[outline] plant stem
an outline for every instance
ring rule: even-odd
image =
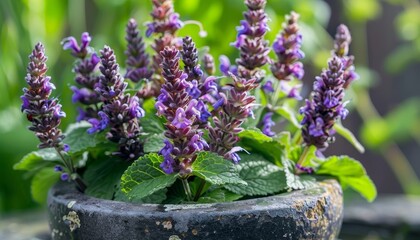
[[[69,158],[66,159],[66,158],[61,152],[60,148],[56,147],[55,148],[56,152],[57,152],[62,160],[62,161],[65,166],[70,172],[72,176],[75,179],[71,179],[75,182],[77,189],[83,193],[86,190],[87,186],[81,177],[77,173],[75,168],[74,167],[72,160],[68,161]]]
[[[190,187],[188,183],[188,182],[187,178],[183,178],[181,179],[183,186],[184,190],[187,197],[188,202],[189,201],[192,201],[193,197],[192,199],[192,195]]]
[[[199,198],[201,194],[201,193],[203,190],[206,183],[206,181],[205,180],[200,178],[200,184],[194,197],[193,201],[197,201]]]
[[[297,163],[295,164],[298,165],[302,166],[303,163],[306,159],[309,152],[309,146],[305,146],[303,152],[300,157]],[[300,174],[301,172],[300,170],[296,168],[295,170],[295,174]]]

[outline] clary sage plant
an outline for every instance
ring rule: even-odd
[[[40,139],[39,150],[29,153],[14,169],[27,170],[34,174],[33,191],[37,200],[42,199],[37,192],[59,180],[73,182],[79,190],[93,196],[121,201],[150,203],[221,202],[275,194],[309,187],[320,179],[335,178],[345,187],[351,187],[371,202],[376,196],[375,187],[359,162],[347,156],[324,156],[323,152],[334,142],[334,134],[339,133],[361,148],[353,136],[341,123],[347,116],[345,93],[351,82],[358,78],[353,63],[354,57],[349,55],[350,33],[345,25],[338,26],[331,57],[324,70],[315,78],[311,95],[304,101],[300,95],[304,73],[302,39],[298,24],[299,15],[293,11],[287,16],[282,29],[272,44],[264,37],[269,30],[268,17],[264,10],[267,0],[245,0],[246,10],[237,29],[237,38],[231,45],[239,50],[238,57],[232,65],[226,56],[218,56],[220,71],[216,71],[214,57],[207,52],[200,54],[191,36],[179,37],[176,32],[186,24],[174,10],[172,0],[153,0],[152,21],[145,24],[145,37],[152,38],[153,56],[148,54],[136,20],[130,19],[126,27],[125,66],[121,71],[112,47],[106,46],[97,52],[90,45],[93,37],[84,32],[79,43],[73,36],[62,40],[63,49],[69,51],[76,59],[73,70],[75,74],[72,99],[79,113],[75,122],[64,133],[60,128],[61,119],[65,117],[58,99],[51,96],[55,87],[47,73],[47,58],[42,42],[36,45],[29,57],[26,80],[28,87],[23,89],[22,111],[31,123],[30,129]]]

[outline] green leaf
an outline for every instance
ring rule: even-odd
[[[241,160],[239,164],[235,166],[238,169],[240,178],[244,180],[248,185],[234,185],[228,184],[223,187],[235,193],[242,195],[247,195],[251,196],[260,195],[267,195],[279,192],[287,188],[285,174],[283,170],[277,166],[266,160],[260,155],[256,154],[247,155],[245,154],[240,154]]]
[[[55,172],[53,168],[52,167],[50,168],[44,168],[37,172],[37,173],[33,178],[31,182],[31,193],[34,200],[40,204],[45,204],[46,202],[49,189],[60,179],[60,174],[59,172]]]
[[[377,193],[376,188],[374,184],[367,174],[364,168],[360,162],[347,156],[333,156],[326,159],[320,166],[316,172],[318,174],[324,174],[333,176],[338,178],[343,188],[348,186],[361,194],[365,198],[369,201],[373,201],[376,197]]]
[[[157,152],[161,150],[164,146],[164,144],[165,136],[162,134],[153,134],[151,135],[146,137],[144,143],[144,152],[146,153]]]
[[[121,189],[123,193],[127,194],[130,199],[141,199],[150,195],[156,192],[161,189],[165,188],[173,184],[177,178],[178,174],[172,174],[168,175],[161,170],[160,165],[163,161],[163,157],[155,153],[151,153],[144,156],[135,161],[124,173],[121,178]]]
[[[233,163],[214,153],[208,152],[200,152],[192,165],[192,175],[199,177],[203,179],[212,184],[219,185],[223,185],[228,183],[233,184],[242,184],[246,185],[246,182],[239,178],[239,174]]]
[[[286,158],[283,158],[282,161],[286,178],[287,189],[294,190],[305,189],[315,185],[315,179],[312,177],[308,175],[297,175],[294,173],[295,169],[294,165],[294,161],[290,160]]]
[[[261,130],[257,128],[249,128],[251,129],[247,129],[239,133],[238,136],[241,138],[250,138],[262,143],[267,142],[269,142],[273,140],[272,138],[268,136],[261,132]]]
[[[120,189],[116,191],[114,200],[116,201],[120,201],[134,203],[144,203],[161,204],[167,198],[166,193],[167,193],[167,189],[164,188],[164,189],[159,190],[148,196],[141,199],[138,199],[134,198],[130,199],[127,195],[123,193]]]
[[[287,152],[291,141],[289,132],[283,132],[276,135],[275,137],[271,138],[262,133],[260,129],[250,129],[242,131],[239,135],[240,139],[239,145],[248,151],[258,153],[264,156],[265,158],[278,166],[282,166],[281,161],[281,157],[285,151]]]
[[[239,199],[243,197],[242,195],[234,193],[226,189],[221,188],[217,188],[212,191],[207,192],[197,200],[197,203],[208,203],[227,202],[231,202]]]
[[[334,129],[337,133],[343,137],[353,145],[360,153],[364,153],[365,151],[364,147],[363,146],[357,139],[351,131],[343,126],[342,124],[337,122],[337,123],[334,124]]]
[[[35,151],[32,152],[26,155],[17,163],[13,166],[13,169],[18,170],[25,170],[29,171],[34,170],[48,166],[60,161],[60,159],[55,149],[51,148],[45,148],[47,149],[42,149]]]
[[[88,122],[79,122],[81,123],[70,124],[65,134],[66,138],[62,141],[70,146],[69,154],[78,154],[93,148],[99,144],[107,141],[104,136],[105,132],[103,132],[92,134],[88,134],[87,131],[91,126]]]
[[[282,116],[295,126],[297,129],[301,128],[301,125],[297,118],[295,111],[287,105],[282,105],[284,106],[277,107],[275,112],[280,115]]]
[[[155,100],[151,99],[147,99],[143,104],[143,109],[144,109],[146,113],[144,117],[140,119],[140,123],[142,127],[143,131],[143,132],[151,134],[155,133],[156,134],[160,134],[164,132],[165,130],[163,123],[163,119],[157,116],[156,115],[156,110],[154,106],[155,104]]]
[[[86,194],[99,198],[108,199],[112,199],[116,190],[116,188],[119,184],[121,177],[124,172],[129,166],[128,162],[123,161],[118,158],[110,156],[106,156],[102,158],[97,159],[88,165],[85,172],[83,176],[87,184]]]

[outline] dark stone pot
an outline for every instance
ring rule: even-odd
[[[343,214],[343,207],[342,192],[339,184],[334,180],[319,183],[313,188],[273,196],[227,203],[205,204],[166,205],[158,204],[134,204],[98,199],[81,194],[71,184],[61,183],[54,186],[49,193],[48,200],[50,227],[53,239],[84,239],[89,240],[120,239],[129,240],[136,239],[181,240],[192,239],[239,239],[243,240],[264,239],[335,239],[338,235],[341,226]]]

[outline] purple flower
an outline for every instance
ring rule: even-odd
[[[109,123],[109,119],[107,115],[102,111],[98,113],[98,115],[100,118],[99,120],[94,118],[88,120],[88,122],[93,126],[87,130],[89,134],[93,134],[93,133],[102,131],[103,130],[107,127]]]
[[[262,132],[266,135],[270,137],[274,136],[276,133],[271,130],[271,127],[275,126],[275,122],[272,119],[273,113],[271,112],[269,112],[265,114],[262,121],[263,126],[262,127]]]
[[[153,73],[149,68],[150,61],[149,56],[145,51],[145,45],[143,39],[139,34],[137,27],[137,23],[135,19],[131,18],[128,23],[126,27],[126,36],[125,38],[127,42],[127,50],[124,52],[127,57],[126,63],[127,67],[127,71],[125,77],[136,83],[143,79],[150,79]]]
[[[317,76],[312,95],[314,99],[310,100],[306,100],[306,105],[299,110],[304,116],[302,123],[302,133],[304,141],[308,145],[313,145],[322,150],[328,147],[329,143],[333,141],[332,135],[335,133],[332,130],[335,121],[340,118],[342,119],[346,116],[348,112],[345,108],[345,103],[343,103],[344,93],[343,65],[341,60],[337,57],[330,60],[328,69],[322,72],[320,77]]]
[[[195,159],[197,151],[201,151],[204,148],[208,148],[204,139],[202,139],[202,133],[199,127],[203,116],[202,113],[206,113],[204,103],[196,98],[200,97],[201,92],[198,88],[198,79],[190,79],[193,81],[188,83],[188,75],[183,72],[179,69],[180,52],[175,48],[166,48],[161,53],[162,61],[162,72],[165,82],[162,86],[160,94],[155,105],[159,115],[164,116],[167,120],[165,135],[169,140],[165,140],[165,146],[159,153],[164,157],[164,161],[160,166],[167,174],[175,172],[185,175],[191,173],[191,165]],[[184,48],[184,59],[190,70],[195,66],[194,58],[186,57],[195,50],[188,48]]]
[[[63,171],[63,167],[59,165],[57,165],[54,167],[54,171],[57,172],[62,172]]]
[[[210,145],[210,150],[236,163],[240,160],[239,156],[235,153],[239,150],[233,146],[239,141],[238,133],[242,131],[241,125],[246,119],[252,115],[252,110],[256,98],[249,93],[258,86],[255,78],[248,79],[239,77],[232,74],[229,75],[233,81],[228,87],[224,88],[225,92],[219,92],[219,98],[214,105],[215,110],[217,113],[213,118],[215,126],[208,127],[209,133]],[[223,109],[219,107],[223,105]]]
[[[286,21],[283,25],[283,29],[278,35],[273,45],[273,49],[276,55],[278,60],[271,65],[271,70],[274,76],[279,80],[284,80],[289,81],[293,76],[298,79],[303,79],[304,73],[303,64],[299,61],[304,58],[304,54],[301,50],[302,36],[299,32],[299,28],[297,24],[298,19],[299,15],[294,12],[291,12],[290,15],[286,16]]]
[[[61,45],[62,45],[64,50],[68,50],[69,49],[72,51],[72,55],[79,58],[83,59],[88,53],[88,47],[91,40],[91,38],[87,32],[83,32],[81,36],[81,43],[80,47],[79,45],[74,37],[68,37],[62,40]]]
[[[261,87],[264,92],[267,93],[272,93],[274,92],[273,83],[271,80],[269,80],[263,85],[261,86],[263,87]]]
[[[172,122],[170,123],[173,125],[177,128],[179,129],[183,129],[191,125],[192,123],[192,121],[186,118],[186,115],[184,109],[180,108],[179,107],[176,111],[175,116]]]
[[[265,65],[269,60],[268,53],[269,55],[268,41],[264,41],[264,36],[269,29],[268,24],[267,26],[268,18],[264,10],[266,2],[266,0],[249,0],[245,1],[248,10],[243,13],[245,19],[240,21],[240,26],[236,28],[238,32],[236,41],[232,45],[239,49],[240,53],[240,57],[235,61],[238,65],[238,74],[240,77],[247,78],[256,77],[258,82],[262,80],[263,76],[263,72],[259,68]]]
[[[305,167],[299,164],[297,164],[295,165],[296,169],[297,169],[302,172],[309,173],[307,174],[312,174],[314,172],[313,168],[307,167]]]
[[[29,127],[29,131],[33,131],[40,141],[38,148],[55,148],[63,151],[63,146],[62,142],[64,136],[59,128],[61,122],[61,118],[65,117],[65,113],[61,110],[61,106],[56,98],[50,98],[53,89],[55,89],[54,85],[50,82],[50,77],[46,75],[47,68],[46,64],[47,58],[45,54],[44,46],[40,43],[38,43],[33,50],[29,57],[30,61],[27,68],[27,75],[25,79],[30,88],[23,88],[24,93],[21,97],[23,103],[21,107],[22,112],[26,114],[28,120],[33,124]]]
[[[356,72],[353,64],[354,60],[354,56],[350,56],[348,55],[350,43],[352,41],[350,32],[348,28],[343,23],[337,27],[337,31],[335,36],[334,45],[333,56],[336,56],[340,58],[343,64],[343,72],[344,70],[343,76],[345,83],[343,88],[347,88],[353,81],[358,79],[359,77]]]
[[[195,99],[199,98],[201,96],[201,92],[198,87],[198,83],[197,80],[193,80],[191,83],[191,87],[187,88],[189,89],[187,90],[190,96]]]
[[[65,172],[63,172],[60,177],[62,181],[68,181],[69,179],[69,174]]]

